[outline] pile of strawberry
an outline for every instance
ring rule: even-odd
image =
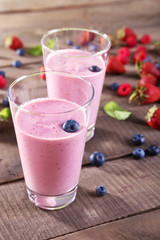
[[[127,82],[120,84],[117,88],[117,93],[121,96],[125,96],[130,95],[129,100],[130,103],[133,100],[141,104],[147,104],[154,103],[160,100],[160,90],[158,86],[160,83],[160,64],[155,63],[148,58],[148,52],[146,46],[147,44],[151,43],[151,37],[147,34],[142,36],[139,40],[135,32],[130,28],[126,27],[117,31],[116,37],[114,39],[112,36],[111,40],[115,44],[117,41],[120,47],[116,56],[111,55],[108,60],[107,73],[112,74],[125,74],[126,70],[125,65],[130,62],[134,63],[138,74],[140,78],[137,85],[135,89],[131,95],[130,94],[132,91],[132,86]],[[146,115],[147,123],[153,128],[160,129],[160,107],[154,106],[148,110],[147,117]],[[157,41],[155,45],[158,50],[159,55],[160,53],[160,41]]]

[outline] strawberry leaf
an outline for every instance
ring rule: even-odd
[[[55,39],[53,37],[52,39],[48,39],[48,40],[47,44],[46,44],[48,48],[53,49],[54,49],[55,43]]]
[[[125,120],[133,113],[131,112],[130,112],[119,106],[116,102],[112,101],[108,103],[104,106],[104,109],[105,113],[109,115],[110,117],[120,120]]]
[[[41,56],[42,54],[42,47],[40,46],[35,46],[33,47],[28,50],[28,54],[34,56]]]

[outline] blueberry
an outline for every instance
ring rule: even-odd
[[[73,49],[80,49],[80,46],[79,45],[75,45],[74,47],[73,45]]]
[[[67,40],[66,43],[67,45],[72,46],[73,45],[73,41],[71,40]]]
[[[132,151],[134,152],[132,153],[134,158],[137,159],[141,159],[145,157],[145,151],[143,149],[139,148],[136,149]]]
[[[115,82],[111,84],[111,89],[115,91],[119,88],[119,84],[116,82]]]
[[[74,120],[70,119],[71,120],[68,120],[64,123],[62,127],[64,131],[71,133],[78,131],[80,127],[79,124],[79,123]]]
[[[97,152],[93,152],[90,156],[90,163],[94,166],[98,167],[104,164],[105,160],[105,156],[100,152],[96,151]]]
[[[5,72],[1,70],[0,71],[0,75],[4,78],[5,78]]]
[[[149,146],[147,150],[147,154],[150,156],[155,156],[159,154],[160,152],[160,148],[156,145],[153,145]]]
[[[140,134],[137,134],[133,135],[132,140],[133,143],[137,146],[139,146],[145,143],[145,139],[144,135],[139,133]]]
[[[14,60],[12,64],[14,68],[15,67],[20,68],[22,65],[21,61],[17,60]]]
[[[160,64],[158,63],[156,64],[155,65],[158,70],[160,70]]]
[[[99,72],[101,69],[97,66],[94,65],[90,67],[89,70],[93,72]]]
[[[3,104],[5,107],[9,107],[9,104],[8,97],[7,97],[3,99]]]
[[[25,54],[25,50],[22,48],[20,48],[16,50],[17,55],[24,56]]]
[[[101,186],[101,185],[97,187],[96,191],[96,195],[99,197],[104,196],[107,192],[106,187],[105,186]]]

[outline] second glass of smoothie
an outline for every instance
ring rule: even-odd
[[[43,52],[43,57],[45,68],[45,70],[50,70],[63,71],[72,73],[77,74],[83,77],[90,82],[93,86],[95,90],[95,94],[92,106],[91,115],[88,130],[87,137],[87,141],[93,137],[94,135],[95,126],[98,112],[101,95],[105,76],[109,51],[111,44],[109,37],[107,35],[94,30],[83,29],[77,28],[64,28],[62,29],[58,29],[52,30],[48,32],[42,37],[41,41]],[[50,96],[54,96],[55,91],[55,83],[51,81],[48,82],[49,94]]]
[[[22,166],[29,199],[38,207],[50,210],[57,209],[67,206],[75,199],[77,190],[84,151],[89,120],[91,103],[94,95],[94,90],[92,85],[84,79],[75,75],[61,72],[50,71],[42,73],[37,73],[23,76],[14,81],[9,87],[8,94],[17,140]],[[40,74],[46,74],[47,81],[57,82],[56,89],[57,95],[54,96],[47,95],[50,89],[47,86],[46,81],[40,80]],[[58,95],[60,91],[61,96]]]

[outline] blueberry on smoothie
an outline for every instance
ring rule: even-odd
[[[101,69],[97,66],[94,65],[90,67],[89,70],[93,72],[99,72]]]
[[[64,123],[62,127],[64,131],[68,132],[69,133],[73,133],[79,130],[80,126],[78,122],[74,120],[70,119],[68,120]]]

